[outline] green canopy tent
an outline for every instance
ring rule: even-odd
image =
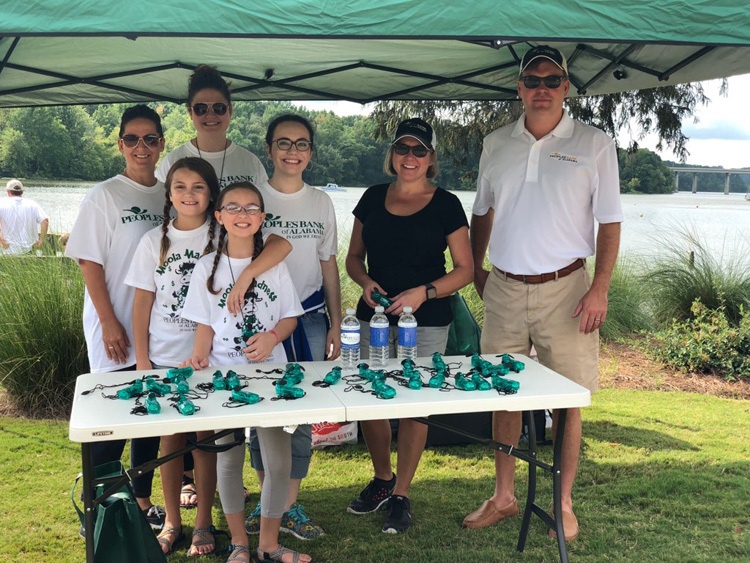
[[[246,2],[239,0],[166,1],[46,0],[6,0],[0,8],[0,107],[144,101],[183,101],[188,74],[200,62],[215,65],[232,83],[234,100],[348,100],[364,103],[382,99],[440,99],[473,100],[514,98],[518,60],[531,45],[548,42],[569,56],[573,95],[600,94],[717,78],[750,72],[750,11],[746,0],[560,0],[552,1],[442,0],[273,0]]]

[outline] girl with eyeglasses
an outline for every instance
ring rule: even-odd
[[[364,327],[370,320],[377,304],[371,297],[375,289],[393,302],[385,311],[390,321],[390,357],[395,357],[398,316],[406,306],[411,307],[418,322],[417,336],[418,356],[424,358],[445,350],[452,316],[448,296],[473,281],[473,261],[469,241],[466,215],[457,197],[431,183],[438,173],[435,136],[430,124],[421,119],[409,119],[399,124],[384,163],[384,171],[396,177],[393,182],[369,187],[353,211],[355,218],[346,261],[347,273],[364,290],[357,307],[357,315]],[[411,524],[409,489],[426,442],[427,426],[408,418],[399,420],[397,473],[392,472],[390,457],[391,428],[388,420],[366,421],[360,423],[374,469],[374,478],[348,506],[349,513],[362,514],[373,512],[387,503],[388,512],[381,531],[388,533],[405,532]],[[363,359],[369,359],[369,331],[362,329],[360,354]],[[445,249],[450,251],[454,269],[446,272]]]
[[[100,373],[133,370],[136,365],[132,319],[135,289],[123,283],[139,241],[146,232],[162,223],[164,185],[155,177],[156,164],[164,148],[163,131],[159,115],[146,105],[136,105],[125,110],[122,115],[118,138],[118,147],[125,160],[125,168],[122,173],[93,187],[84,198],[69,237],[65,254],[78,262],[86,285],[83,312],[83,324],[91,373]],[[150,502],[153,471],[133,479],[133,487],[137,501],[152,528],[160,530],[164,522],[164,511]],[[159,437],[135,439],[131,440],[131,462],[134,467],[157,458]],[[94,466],[120,459],[124,450],[125,440],[92,443]]]
[[[286,236],[294,248],[286,260],[295,288],[302,302],[304,313],[298,319],[297,328],[290,338],[284,342],[290,361],[318,361],[336,359],[340,354],[341,297],[339,273],[336,259],[337,245],[337,229],[335,213],[330,196],[326,192],[312,187],[303,180],[303,173],[310,162],[314,148],[314,130],[309,121],[300,115],[285,114],[277,117],[268,125],[266,136],[266,153],[273,166],[273,177],[259,185],[268,214],[263,231]],[[298,500],[301,481],[307,476],[311,459],[312,425],[299,425],[292,437],[292,478],[281,528],[301,539],[315,539],[324,534],[323,529],[310,518]],[[264,465],[257,438],[251,433],[250,446],[252,467],[256,469],[262,488],[264,477]],[[249,533],[258,533],[260,520],[260,503],[248,518],[246,527]],[[241,294],[247,287],[239,284],[232,290]]]
[[[192,356],[185,364],[197,369],[236,365],[242,363],[285,363],[288,359],[282,343],[293,332],[302,309],[286,265],[282,263],[259,275],[244,295],[239,319],[224,305],[224,295],[238,282],[236,275],[265,253],[261,228],[266,217],[263,198],[259,190],[251,183],[241,182],[227,187],[220,195],[214,214],[221,228],[216,252],[203,256],[196,264],[182,315],[196,322],[197,328]],[[267,472],[261,494],[260,534],[257,555],[260,561],[308,562],[310,557],[285,548],[278,543],[282,515],[285,509],[292,460],[290,434],[280,428],[256,428]],[[251,559],[245,525],[242,476],[244,458],[244,443],[216,455],[219,493],[231,537],[230,556],[227,562],[249,563]],[[233,436],[227,436],[216,443],[231,443]],[[253,389],[252,384],[249,390],[259,392],[259,387]]]
[[[181,158],[191,156],[202,158],[211,163],[215,170],[222,188],[232,182],[247,181],[257,184],[267,179],[267,174],[261,162],[255,154],[227,139],[227,132],[232,114],[231,96],[228,83],[214,67],[206,65],[198,65],[190,78],[188,84],[187,109],[196,130],[196,136],[187,143],[175,149],[165,156],[157,171],[157,177],[164,181],[171,166]]]

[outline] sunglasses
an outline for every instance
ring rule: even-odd
[[[312,145],[310,141],[304,139],[300,139],[296,141],[292,141],[286,138],[282,138],[274,141],[278,148],[285,151],[289,151],[293,146],[297,150],[301,152],[305,152],[311,149]]]
[[[534,76],[524,76],[519,79],[527,89],[534,89],[539,87],[542,82],[544,83],[545,87],[552,89],[558,88],[567,77],[558,75],[553,75],[542,77]]]
[[[124,145],[129,148],[133,148],[137,146],[140,141],[142,140],[145,146],[152,148],[158,147],[161,137],[155,134],[149,134],[142,137],[132,134],[127,134],[120,137]]]
[[[426,157],[428,153],[433,152],[421,145],[411,146],[403,144],[398,143],[393,145],[393,149],[396,154],[402,156],[407,155],[410,151],[416,158],[421,158]]]
[[[228,214],[235,215],[240,214],[238,213],[243,212],[249,215],[256,215],[262,212],[262,208],[254,204],[244,206],[237,204],[231,204],[231,203],[221,207],[220,210],[225,210]]]
[[[218,102],[210,105],[206,103],[197,103],[192,106],[193,112],[198,116],[203,116],[207,114],[210,108],[214,114],[218,116],[222,116],[226,114],[228,109],[228,105],[224,103]]]

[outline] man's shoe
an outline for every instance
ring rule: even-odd
[[[408,498],[400,495],[393,495],[388,502],[388,515],[382,528],[383,533],[395,534],[404,532],[410,527],[412,518],[410,512],[410,502]]]
[[[374,477],[357,498],[351,501],[347,509],[348,512],[359,515],[373,512],[379,509],[389,499],[396,484],[396,475],[394,474],[392,478],[387,481]]]
[[[250,515],[245,521],[245,529],[248,534],[260,534],[260,520],[261,504],[259,500],[257,505]]]
[[[564,535],[564,538],[567,542],[575,540],[579,534],[579,526],[576,517],[572,511],[562,510],[562,519]],[[548,534],[553,538],[557,539],[556,529],[549,528]]]
[[[519,514],[519,508],[515,496],[512,501],[504,507],[498,508],[492,500],[487,500],[476,510],[464,518],[462,526],[465,528],[470,528],[474,529],[486,527],[494,524],[504,519],[515,516]]]
[[[160,531],[163,529],[166,515],[164,510],[161,506],[153,505],[146,510],[143,510],[144,515],[148,523],[153,530]]]
[[[281,524],[280,531],[290,533],[299,539],[304,540],[311,540],[316,539],[325,534],[324,530],[318,525],[313,522],[306,513],[303,505],[295,502],[291,505],[290,509],[283,514]]]

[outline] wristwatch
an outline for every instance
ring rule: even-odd
[[[437,297],[437,291],[435,287],[430,283],[426,284],[425,284],[427,299],[429,300],[436,299]]]

